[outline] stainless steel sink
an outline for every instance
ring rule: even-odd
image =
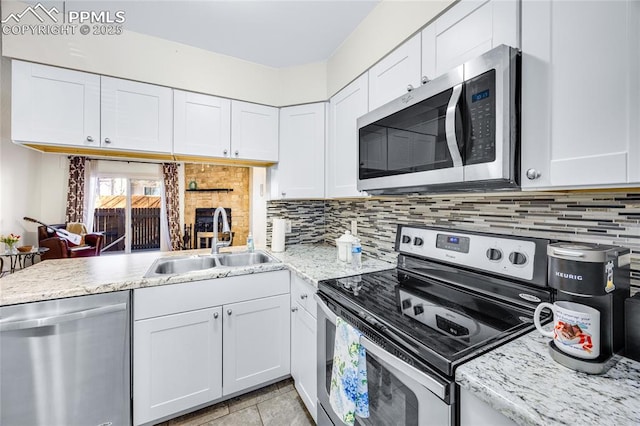
[[[201,270],[220,267],[240,267],[268,263],[278,263],[278,260],[265,252],[261,251],[254,251],[256,252],[226,253],[211,255],[183,257],[165,257],[157,259],[151,266],[144,277],[150,277],[180,274]]]
[[[213,268],[218,266],[217,259],[213,257],[190,257],[186,258],[162,258],[157,260],[152,266],[145,276],[151,276],[150,273],[155,275],[178,274],[198,270]]]
[[[247,266],[266,263],[273,263],[279,261],[264,252],[258,251],[254,252],[219,254],[217,257],[221,265],[230,267]]]

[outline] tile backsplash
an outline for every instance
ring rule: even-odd
[[[515,193],[463,195],[387,197],[314,201],[299,200],[293,201],[273,201],[268,203],[268,238],[273,217],[292,219],[292,234],[287,234],[286,244],[327,242],[332,245],[337,237],[350,227],[351,221],[356,219],[364,254],[395,263],[394,243],[397,224],[431,225],[504,234],[536,237],[559,240],[588,242],[623,246],[632,249],[631,280],[636,291],[640,291],[640,192],[625,192]]]

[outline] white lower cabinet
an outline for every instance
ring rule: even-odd
[[[495,409],[485,402],[481,400],[472,393],[464,388],[460,388],[460,426],[514,426],[517,424]]]
[[[290,302],[289,271],[278,271],[138,289],[134,290],[133,361],[133,418],[135,426],[153,424],[214,402],[224,397],[290,375]]]
[[[135,403],[134,420],[135,424],[142,424],[222,397],[222,307],[216,307],[137,321],[134,326],[134,350],[135,358],[134,379],[134,393]]]
[[[295,383],[295,387],[303,402],[315,421],[317,422],[317,345],[316,338],[317,334],[316,319],[316,303],[313,297],[316,289],[292,273],[291,312],[291,374]]]
[[[290,373],[290,343],[289,294],[277,296],[227,305],[223,307],[224,313],[223,354],[224,358],[223,379],[223,395],[229,395]]]

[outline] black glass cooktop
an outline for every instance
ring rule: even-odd
[[[326,280],[319,283],[319,292],[335,303],[361,318],[371,318],[380,323],[375,329],[381,334],[393,335],[395,341],[399,338],[419,357],[447,375],[452,375],[457,364],[494,346],[533,328],[531,309],[508,304],[474,292],[427,278],[414,276],[401,270],[390,270],[337,279]]]

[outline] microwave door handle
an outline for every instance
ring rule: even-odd
[[[453,91],[447,107],[445,121],[445,131],[447,144],[453,163],[453,167],[462,167],[462,160],[458,146],[458,143],[456,133],[456,109],[462,93],[462,84],[459,84],[453,87]]]

